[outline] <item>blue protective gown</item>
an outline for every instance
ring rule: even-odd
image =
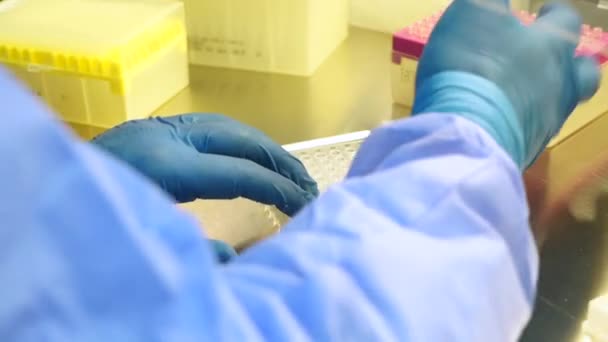
[[[199,226],[151,184],[130,169],[73,136],[43,105],[0,71],[0,103],[2,107],[0,133],[0,275],[3,293],[0,303],[0,341],[508,341],[516,340],[529,317],[535,294],[538,258],[528,223],[528,212],[521,175],[514,163],[486,132],[472,122],[447,114],[427,114],[378,128],[363,145],[345,182],[336,185],[298,215],[282,233],[252,248],[227,266],[217,265]]]

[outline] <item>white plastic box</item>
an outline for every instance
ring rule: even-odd
[[[188,84],[187,42],[183,5],[178,2],[157,2],[74,0],[6,0],[0,3],[0,62],[6,65],[36,93],[68,122],[104,127],[111,127],[126,120],[146,117]]]
[[[245,69],[266,72],[272,72],[304,76],[311,75],[317,68],[346,37],[348,29],[348,0],[250,0],[246,1],[232,0],[183,0],[186,8],[191,63],[220,67]]]
[[[441,11],[416,22],[395,33],[393,37],[393,47],[391,69],[391,77],[393,98],[394,102],[412,108],[414,100],[416,69],[426,43],[434,26],[441,16]],[[596,95],[589,101],[579,106],[564,125],[558,136],[549,143],[549,147],[556,145],[608,111],[608,66],[608,56],[602,54],[608,49],[608,32],[604,32],[601,28],[593,28],[584,24],[581,41],[576,54],[596,57],[602,66],[602,80],[600,88]],[[517,11],[517,15],[524,24],[529,24],[535,20],[535,15],[522,11]]]

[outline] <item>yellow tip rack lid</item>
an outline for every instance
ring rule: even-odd
[[[123,93],[127,90],[126,80],[130,71],[159,51],[170,45],[177,40],[183,40],[185,49],[185,30],[182,4],[178,2],[136,2],[117,0],[2,0],[0,4],[0,62],[24,66],[31,71],[45,71],[62,72],[109,80],[118,92]]]

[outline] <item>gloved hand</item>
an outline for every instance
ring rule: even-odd
[[[478,124],[490,133],[511,156],[521,169],[528,167],[542,151],[552,137],[556,135],[568,116],[580,102],[593,96],[599,85],[600,73],[596,62],[589,58],[575,58],[574,54],[581,27],[580,18],[572,9],[562,4],[549,4],[542,9],[536,22],[526,28],[510,12],[507,0],[455,0],[446,11],[432,33],[419,64],[416,83],[416,94],[413,115],[428,112],[448,112],[463,116]]]
[[[130,121],[114,128],[95,138],[92,142],[130,165],[151,179],[179,202],[188,202],[198,198],[207,199],[232,199],[240,196],[266,204],[276,205],[280,210],[289,215],[294,214],[318,195],[317,185],[299,161],[262,133],[227,117],[215,114],[187,114],[177,116]]]
[[[151,179],[179,202],[186,202],[198,199],[229,199],[241,196],[267,204],[275,205],[286,214],[293,215],[319,193],[315,182],[308,174],[300,161],[287,152],[262,133],[222,115],[212,114],[186,114],[177,116],[130,121],[114,128],[93,139],[92,143],[130,165]],[[237,254],[232,247],[222,241],[208,240],[219,262],[226,263]]]

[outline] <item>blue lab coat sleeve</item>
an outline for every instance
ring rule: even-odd
[[[226,267],[216,263],[201,230],[189,216],[179,211],[161,192],[129,168],[72,136],[40,103],[0,72],[2,123],[0,127],[0,269],[4,297],[0,302],[0,341],[498,341],[515,341],[530,315],[537,273],[537,254],[527,221],[527,208],[521,178],[516,166],[488,134],[471,122],[454,116],[427,114],[377,129],[362,147],[346,181],[335,186],[299,214],[282,233],[252,248]]]

